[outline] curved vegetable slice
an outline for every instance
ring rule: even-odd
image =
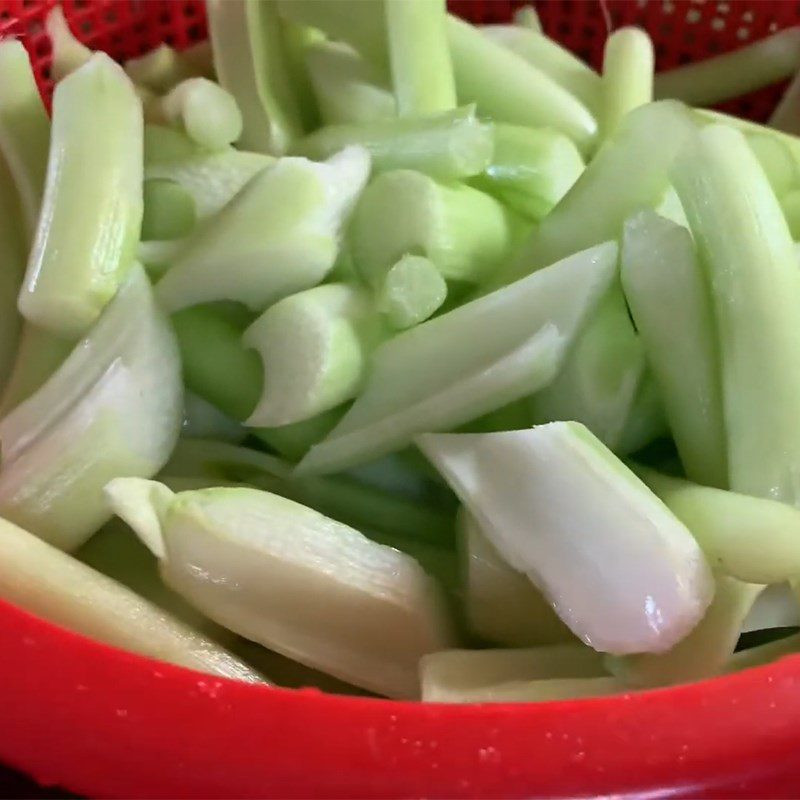
[[[106,303],[112,298],[132,265],[143,212],[142,181],[143,124],[141,103],[127,75],[107,55],[99,53],[57,85],[54,95],[50,152],[42,210],[19,302],[20,311],[30,321],[63,336],[80,336],[96,320]]]
[[[110,483],[106,491],[112,505],[159,558],[165,582],[213,620],[250,639],[290,657],[359,686],[393,697],[416,697],[419,692],[417,665],[420,656],[447,647],[451,639],[448,620],[435,585],[411,557],[369,540],[360,533],[289,500],[251,488],[225,488],[183,492],[173,496],[165,486],[149,481],[118,479]]]
[[[562,701],[611,695],[618,695],[623,692],[623,686],[616,678],[606,677],[596,677],[583,679],[550,679],[526,681],[521,680],[480,687],[457,695],[452,693],[446,702],[491,703],[524,703]]]
[[[369,155],[362,147],[349,147],[322,164],[298,158],[281,158],[270,168],[257,175],[216,215],[197,227],[156,288],[159,301],[171,312],[194,305],[215,300],[236,300],[259,312],[281,298],[318,284],[334,265],[342,226],[366,182],[369,174]]]
[[[8,521],[0,519],[0,597],[52,622],[113,646],[210,674],[252,682],[264,682],[260,675],[214,642],[183,624],[121,584],[62,552]]]
[[[125,71],[136,84],[144,87],[157,94],[164,94],[181,82],[201,74],[196,65],[186,58],[184,53],[177,51],[167,43],[163,43],[139,57],[128,59],[124,64]]]
[[[713,595],[713,580],[701,550],[686,528],[639,479],[579,423],[559,422],[519,431],[483,434],[427,434],[416,438],[419,447],[431,459],[479,523],[484,533],[505,560],[527,574],[553,604],[558,614],[578,637],[598,651],[616,653],[664,652],[687,635],[700,620]]]
[[[68,26],[62,7],[58,5],[52,8],[45,21],[45,29],[51,43],[52,54],[51,75],[54,81],[58,82],[87,62],[94,52],[77,39]]]
[[[572,340],[614,277],[617,249],[613,242],[577,254],[536,274],[397,335],[377,349],[366,388],[333,431],[305,457],[296,469],[305,474],[332,472],[385,454],[408,444],[415,435],[427,431],[452,429],[535,391],[553,379]]]
[[[387,315],[390,325],[397,329],[405,329],[416,325],[432,316],[443,304],[447,295],[447,283],[433,262],[421,256],[405,255],[390,268],[379,291],[378,300],[378,309]]]
[[[62,549],[71,550],[83,543],[110,516],[101,493],[106,482],[117,475],[150,476],[158,472],[168,458],[180,430],[182,415],[182,390],[179,358],[174,336],[164,315],[155,305],[147,279],[138,265],[97,323],[45,385],[0,422],[0,436],[3,446],[3,467],[0,473],[0,513]]]

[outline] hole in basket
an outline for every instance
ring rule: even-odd
[[[189,17],[194,17],[196,13],[195,7],[190,3],[186,3],[183,8],[184,16]]]
[[[81,32],[87,35],[91,34],[93,29],[92,21],[87,20],[83,20],[79,25]]]
[[[170,12],[165,10],[160,14],[159,18],[159,22],[164,25],[169,25],[172,21],[172,16]]]
[[[164,42],[168,45],[172,47],[174,47],[175,43],[175,37],[171,34],[167,34],[162,38],[164,38]]]
[[[203,31],[201,25],[196,23],[189,26],[187,32],[190,40],[195,41],[200,41],[203,37]]]
[[[108,23],[113,24],[117,22],[118,18],[116,10],[112,7],[105,11],[104,16],[104,20]]]

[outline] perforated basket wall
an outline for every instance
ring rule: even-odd
[[[665,68],[738,47],[800,21],[800,2],[789,0],[722,1],[700,0],[537,0],[536,5],[546,32],[597,66],[600,61],[607,30],[634,23],[647,29],[655,41],[658,68]],[[91,47],[102,49],[119,59],[138,55],[163,42],[182,48],[207,36],[203,0],[61,0],[67,17],[75,33]],[[0,0],[0,34],[21,36],[32,55],[40,85],[49,92],[50,47],[41,23],[56,0]],[[499,22],[509,20],[512,11],[522,0],[450,0],[451,10],[474,22]],[[754,119],[767,117],[781,91],[778,86],[727,103],[726,109]]]

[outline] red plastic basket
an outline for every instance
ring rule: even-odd
[[[0,760],[26,771],[44,784],[57,784],[91,796],[140,797],[526,797],[611,796],[796,797],[800,791],[800,656],[767,667],[694,685],[613,698],[532,705],[440,706],[322,695],[314,690],[271,689],[214,679],[102,646],[0,602]],[[800,20],[800,8],[796,2],[685,2],[681,0],[608,0],[604,3],[552,0],[537,4],[546,31],[597,65],[608,28],[639,23],[653,35],[660,68],[732,48]],[[62,0],[69,22],[83,40],[120,58],[135,56],[164,41],[182,48],[207,34],[200,0]],[[0,0],[0,33],[21,36],[31,52],[42,88],[48,90],[49,45],[41,23],[55,0]],[[505,21],[516,3],[505,0],[454,0],[451,8],[474,21]],[[770,89],[728,105],[742,115],[760,119],[769,112],[778,90]]]

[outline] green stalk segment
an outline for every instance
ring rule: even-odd
[[[622,457],[635,453],[655,441],[670,435],[662,400],[657,384],[650,371],[646,371],[640,383],[639,389],[617,444],[617,454]]]
[[[624,27],[613,32],[606,41],[603,64],[601,128],[605,138],[615,133],[624,117],[632,110],[640,106],[651,102],[653,98],[654,52],[652,40],[646,32],[634,27]]]
[[[42,209],[19,302],[20,310],[29,321],[64,337],[77,337],[90,327],[116,292],[133,262],[143,214],[142,181],[143,123],[141,105],[127,76],[107,55],[100,53],[57,85],[54,95],[50,153]]]
[[[720,377],[720,359],[717,335],[706,279],[697,260],[691,235],[687,230],[648,210],[628,220],[624,230],[622,253],[622,280],[625,294],[661,395],[674,439],[687,475],[696,482],[725,489],[728,484],[726,438]]]
[[[473,26],[450,15],[447,21],[447,32],[453,64],[459,104],[476,103],[479,113],[497,121],[532,127],[551,127],[569,136],[583,152],[591,147],[597,134],[597,121],[584,104],[545,73],[501,45],[493,41]]]
[[[800,70],[798,70],[774,110],[768,121],[769,127],[794,135],[800,134]]]
[[[513,13],[513,20],[515,25],[529,29],[538,33],[542,33],[543,29],[537,12],[535,8],[531,3],[520,7]]]
[[[494,153],[490,162],[482,172],[470,181],[471,185],[494,196],[510,209],[528,219],[540,222],[564,196],[584,170],[584,162],[572,141],[564,135],[549,129],[534,129],[497,123],[494,127]]]
[[[78,40],[68,26],[62,7],[58,5],[52,8],[45,21],[45,30],[50,40],[52,52],[51,75],[56,83],[83,65],[91,58],[93,51]]]
[[[143,214],[141,234],[143,240],[174,240],[188,235],[194,227],[196,220],[196,210],[193,198],[179,183],[166,179],[153,179],[145,181],[143,189],[144,210]]]
[[[384,336],[371,297],[366,290],[346,284],[336,283],[316,287],[285,298],[269,308],[247,329],[243,337],[243,344],[254,349],[261,355],[265,370],[264,389],[246,425],[276,427],[303,421],[335,407],[358,394],[365,378],[368,359],[373,349]]]
[[[167,44],[162,44],[142,56],[127,60],[124,64],[125,71],[135,84],[142,86],[159,95],[169,92],[172,88],[182,82],[200,74],[194,65],[180,53]]]
[[[332,125],[321,128],[295,144],[292,153],[317,160],[325,159],[349,145],[361,145],[370,152],[374,171],[379,172],[396,169],[413,169],[442,180],[458,179],[477,175],[489,167],[494,147],[492,126],[480,121],[476,116],[474,106],[467,107],[423,117],[381,120],[362,124]],[[396,0],[403,4],[407,0]]]
[[[386,23],[392,82],[400,116],[411,116],[429,114],[454,108],[456,104],[456,90],[446,30],[447,13],[445,0],[385,0]]]
[[[775,136],[752,134],[747,136],[748,144],[762,167],[776,195],[780,200],[788,192],[796,187],[800,181],[800,165],[785,142]]]
[[[447,284],[434,263],[421,256],[405,255],[389,270],[379,292],[378,307],[381,312],[385,313],[391,326],[397,330],[404,330],[420,323],[432,316],[445,301],[447,294]]]
[[[50,123],[37,87],[28,55],[22,43],[17,40],[0,41],[0,150],[9,168],[19,195],[25,224],[29,239],[33,237],[37,224],[45,184],[50,136]]]
[[[793,243],[780,207],[764,173],[741,133],[718,124],[703,129],[687,146],[672,170],[673,182],[683,204],[703,264],[708,273],[720,347],[724,417],[727,434],[729,485],[732,490],[795,504],[800,503],[800,476],[796,467],[800,453],[800,418],[795,412],[800,395],[800,328],[797,324],[797,309],[800,302],[800,278]]]
[[[780,201],[782,210],[791,234],[792,238],[796,241],[800,240],[800,190],[792,190],[783,196]]]

